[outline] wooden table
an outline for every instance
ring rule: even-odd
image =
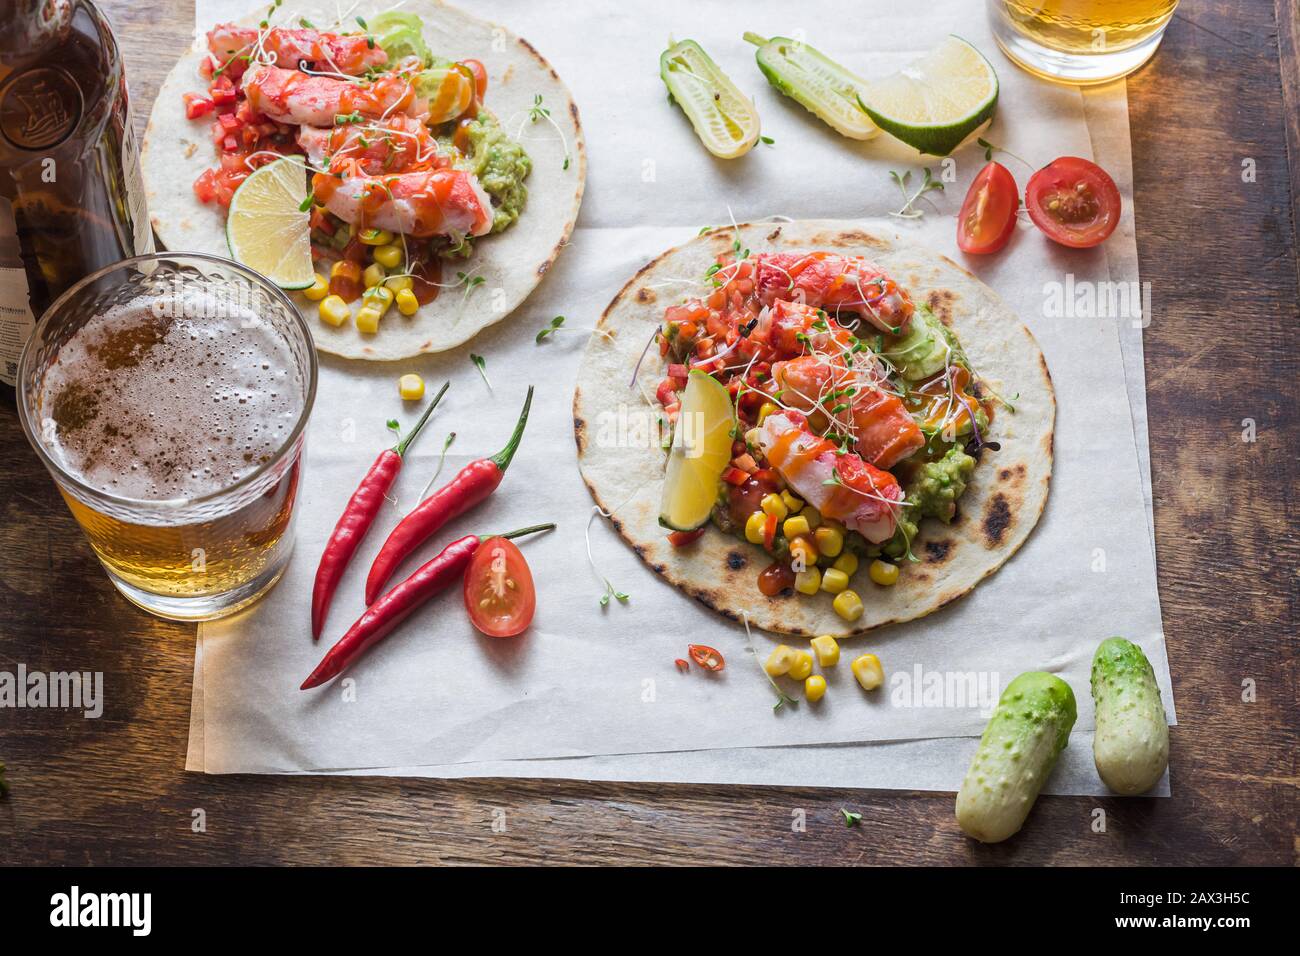
[[[1129,79],[1141,273],[1153,289],[1154,321],[1146,334],[1159,582],[1180,724],[1171,734],[1172,799],[1043,798],[1017,839],[985,848],[963,838],[954,824],[951,794],[497,780],[450,782],[389,779],[208,776],[184,772],[195,630],[138,613],[111,588],[46,474],[26,446],[12,406],[0,408],[0,445],[8,454],[0,489],[0,669],[104,671],[108,707],[98,721],[59,711],[0,710],[0,749],[13,791],[0,805],[0,863],[800,863],[1019,863],[1284,864],[1297,862],[1297,598],[1300,564],[1295,525],[1298,385],[1297,224],[1300,219],[1300,83],[1296,57],[1300,20],[1294,0],[1185,0],[1154,62]],[[187,41],[194,15],[187,0],[102,0],[124,47],[139,130],[164,73]],[[838,808],[861,810],[864,826],[847,830]],[[1107,833],[1091,832],[1092,810],[1107,810]],[[790,831],[795,809],[806,811],[807,832]],[[1257,441],[1242,442],[1243,418],[1256,422]],[[1241,181],[1244,159],[1254,160],[1255,182]],[[206,832],[191,831],[196,809],[206,813]],[[503,834],[491,826],[497,808],[507,814]],[[1243,702],[1243,681],[1253,681],[1255,701]]]

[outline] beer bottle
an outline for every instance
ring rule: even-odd
[[[127,257],[152,251],[154,247],[129,113],[127,88],[119,49],[107,20],[89,0],[5,0],[0,11],[0,384],[0,393],[11,402],[19,354],[38,317],[61,293],[85,275]]]

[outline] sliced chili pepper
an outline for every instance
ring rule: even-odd
[[[419,433],[449,387],[449,382],[442,387],[409,434],[392,447],[381,452],[348,502],[323,551],[317,571],[312,596],[311,623],[313,640],[319,638],[333,596],[344,572],[360,543],[368,532],[401,468],[406,450]]]
[[[499,485],[520,443],[527,421],[534,389],[530,385],[524,405],[511,437],[501,452],[494,456],[470,462],[450,481],[423,501],[395,527],[375,558],[367,578],[365,596],[367,605],[373,604],[399,564],[412,553],[431,535],[449,521],[463,514],[487,498]]]
[[[688,545],[696,540],[703,535],[706,529],[702,527],[693,531],[676,531],[672,532],[667,536],[670,543],[673,547],[678,548]]]
[[[461,577],[481,543],[495,535],[469,535],[454,541],[366,610],[338,642],[330,649],[317,667],[302,684],[300,689],[309,689],[327,682],[356,660],[370,647],[384,638],[426,601],[452,584]],[[527,527],[501,535],[506,538],[512,538],[556,527],[553,523]]]
[[[691,659],[699,666],[711,672],[718,672],[724,669],[725,661],[721,653],[714,648],[706,645],[690,644],[688,648],[688,653]]]
[[[764,547],[769,551],[773,548],[778,524],[778,520],[775,515],[770,514],[766,516],[764,527]]]
[[[685,673],[689,671],[689,663],[685,659],[677,658],[674,663],[681,672]]]

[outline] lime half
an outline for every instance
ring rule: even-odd
[[[724,385],[703,371],[691,370],[674,431],[662,497],[660,524],[673,530],[690,531],[705,525],[718,498],[718,482],[731,457],[735,416],[730,394]]]
[[[258,168],[239,186],[231,201],[226,230],[228,248],[233,258],[263,275],[279,287],[292,290],[310,287],[315,279],[311,254],[309,213],[302,209],[307,197],[305,168],[300,158],[287,157]]]
[[[994,114],[999,90],[997,75],[988,60],[971,44],[957,36],[949,36],[935,48],[897,73],[871,84],[862,99],[862,106],[875,124],[898,139],[923,153],[946,156]]]

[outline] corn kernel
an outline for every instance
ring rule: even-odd
[[[784,533],[788,539],[793,539],[803,535],[808,535],[810,532],[806,519],[801,516],[797,515],[786,519],[783,524],[783,529]]]
[[[764,543],[764,534],[767,516],[763,512],[759,511],[751,514],[746,523],[745,530],[745,539],[751,543],[760,545]]]
[[[805,570],[796,573],[795,580],[795,590],[808,596],[816,594],[820,588],[821,576],[819,569],[813,564]]]
[[[363,306],[375,309],[382,316],[395,299],[394,292],[381,285],[367,289],[363,294]]]
[[[390,243],[375,247],[372,254],[374,261],[389,269],[397,268],[403,262],[403,250],[400,245]]]
[[[841,571],[832,567],[823,572],[822,576],[821,589],[829,593],[836,594],[843,592],[848,587],[849,581],[848,575]]]
[[[329,295],[320,302],[318,308],[321,319],[327,323],[336,327],[340,326],[351,317],[351,308],[339,295]]]
[[[382,316],[380,312],[367,304],[357,311],[355,322],[358,331],[367,334],[373,334],[378,331],[379,323]]]
[[[833,607],[837,614],[846,621],[853,622],[859,619],[863,612],[863,606],[859,595],[852,590],[846,589],[837,594],[833,601]]]
[[[316,272],[312,285],[303,291],[304,296],[310,300],[315,301],[322,301],[328,294],[328,280],[323,276]]]
[[[774,515],[779,522],[787,517],[788,511],[785,504],[777,493],[768,493],[761,501],[761,507],[764,512],[769,515]]]
[[[859,684],[867,691],[873,690],[881,686],[884,681],[884,673],[880,662],[875,654],[863,654],[851,662],[851,669]]]
[[[814,537],[820,553],[829,557],[836,557],[842,552],[844,541],[844,535],[841,529],[831,524],[826,524],[816,529]]]
[[[835,569],[842,571],[850,578],[857,572],[859,565],[859,559],[854,553],[846,551],[840,554],[835,560],[832,566]]]
[[[402,290],[409,290],[413,289],[413,279],[409,276],[396,276],[385,278],[383,285],[395,293]]]
[[[808,537],[798,537],[789,541],[789,547],[792,563],[798,571],[799,565],[806,568],[815,566],[818,556],[815,546]]]
[[[877,584],[883,586],[892,586],[899,580],[899,567],[895,564],[876,559],[869,564],[868,572],[870,579]]]
[[[773,402],[764,402],[760,408],[758,418],[758,424],[762,424],[766,417],[776,412],[778,408]]]
[[[386,276],[386,272],[382,265],[373,263],[364,269],[363,274],[363,284],[368,289],[379,286],[382,284]]]
[[[810,528],[816,530],[822,523],[822,518],[820,512],[814,507],[806,504],[800,513],[808,520]]]
[[[827,688],[825,678],[820,675],[809,675],[804,682],[804,690],[806,699],[811,703],[816,703],[824,696]]]
[[[419,308],[420,304],[416,296],[412,290],[408,289],[403,289],[396,292],[395,301],[400,313],[406,316],[412,316]]]
[[[771,653],[763,665],[767,674],[773,677],[786,675],[797,658],[797,652],[792,648],[783,644],[777,646]]]
[[[781,492],[781,496],[784,503],[785,503],[790,514],[794,514],[800,511],[804,506],[804,502],[795,496],[787,489]]]
[[[813,666],[813,659],[811,653],[807,651],[795,651],[795,658],[786,675],[795,680],[803,680],[809,676],[812,672]]]
[[[819,665],[823,668],[836,665],[840,656],[840,648],[834,637],[830,635],[824,635],[812,639],[810,643]]]
[[[399,394],[403,400],[412,401],[421,399],[425,391],[425,384],[423,380],[418,374],[408,373],[399,378]]]
[[[394,235],[389,231],[380,229],[368,228],[360,231],[358,235],[360,240],[363,244],[377,247],[393,243]]]

